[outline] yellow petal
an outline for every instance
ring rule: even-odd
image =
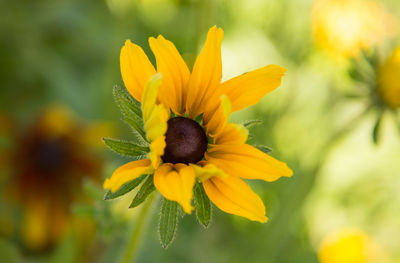
[[[184,113],[188,81],[189,81],[190,73],[189,69],[176,48],[173,43],[167,40],[160,35],[158,38],[150,38],[149,41],[150,47],[155,56],[157,65],[157,71],[163,73],[163,82],[160,88],[159,94],[159,98],[167,108],[171,108],[175,113],[180,114]]]
[[[216,111],[212,114],[210,119],[208,121],[207,116],[203,118],[206,126],[208,135],[212,137],[216,136],[217,135],[222,132],[225,126],[226,125],[231,112],[231,104],[227,96],[223,95],[220,99],[220,104]]]
[[[214,26],[209,30],[206,42],[201,52],[195,62],[192,73],[190,77],[186,105],[186,110],[190,118],[193,118],[201,114],[205,109],[209,99],[213,96],[216,90],[220,85],[222,73],[221,50],[221,45],[223,37],[223,30]]]
[[[162,75],[161,73],[157,73],[150,77],[145,84],[141,100],[142,104],[142,108],[143,120],[145,122],[149,119],[152,112],[156,105],[156,103],[158,91],[161,85],[162,79]]]
[[[115,170],[111,178],[105,180],[104,185],[104,189],[109,189],[113,192],[117,191],[122,185],[138,177],[143,174],[150,173],[154,170],[151,166],[151,163],[149,159],[142,159],[144,160],[133,161],[126,164],[122,166]]]
[[[191,167],[183,164],[179,164],[173,165],[168,163],[162,165],[155,171],[154,176],[154,185],[163,196],[167,199],[178,202],[186,213],[191,213],[193,207],[191,204],[191,200],[193,196],[193,187],[195,183],[195,176],[194,169]]]
[[[155,69],[142,49],[142,48],[128,40],[125,43],[125,44],[121,50],[120,57],[120,64],[122,77],[126,87],[130,93],[136,100],[141,101],[143,91],[145,84],[150,77],[156,73]]]
[[[269,219],[265,216],[265,207],[262,201],[258,195],[252,191],[250,187],[245,182],[239,178],[234,176],[229,176],[225,178],[215,176],[203,182],[203,185],[206,193],[212,202],[220,209],[225,212],[244,217],[254,221],[265,222]]]
[[[213,164],[209,164],[203,161],[199,162],[200,165],[192,164],[190,166],[194,168],[195,173],[198,180],[198,181],[202,182],[209,179],[210,178],[216,176],[226,177],[227,175],[225,172],[218,168],[214,165]]]
[[[234,112],[257,103],[263,96],[277,88],[281,84],[281,80],[287,69],[274,65],[269,65],[264,67],[244,74],[222,83],[219,92],[228,96],[232,105],[232,112]]]
[[[167,129],[167,122],[169,118],[169,113],[162,104],[158,105],[156,103],[157,98],[158,90],[161,84],[161,73],[157,73],[149,79],[146,85],[143,93],[142,104],[142,111],[144,124],[144,128],[146,133],[146,137],[149,142],[153,142],[166,133]]]
[[[290,177],[293,172],[285,163],[278,160],[252,146],[245,144],[240,145],[216,145],[209,150],[206,154],[206,160],[224,171],[228,174],[248,179],[259,179],[271,182],[276,180],[283,176]]]
[[[219,144],[244,144],[247,140],[249,131],[242,125],[238,124],[229,123],[223,128],[222,132],[217,135],[214,139],[214,144],[218,145]]]
[[[146,137],[149,142],[151,142],[162,136],[166,133],[167,129],[167,122],[169,118],[169,114],[163,105],[159,104],[161,105],[156,105],[153,109],[149,117],[146,121],[144,125],[144,128],[146,132]]]
[[[22,231],[22,236],[25,243],[29,248],[34,249],[41,249],[46,246],[49,241],[49,228],[51,224],[49,221],[49,214],[50,213],[48,203],[36,199],[32,200],[28,199],[25,208],[26,210],[23,218]]]
[[[161,161],[161,157],[164,153],[164,150],[166,146],[165,137],[166,136],[162,136],[160,137],[159,137],[150,144],[150,152],[148,153],[148,157],[150,160],[153,167],[153,168],[157,169]]]

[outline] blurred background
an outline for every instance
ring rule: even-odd
[[[268,64],[277,64],[289,69],[280,88],[267,96],[258,104],[233,115],[231,121],[262,120],[262,124],[251,128],[253,142],[270,146],[273,150],[271,154],[288,163],[295,173],[291,179],[283,178],[273,183],[251,182],[251,186],[264,200],[270,220],[264,225],[214,210],[211,226],[206,230],[197,223],[194,214],[183,217],[174,242],[166,251],[160,246],[157,231],[158,211],[156,206],[137,257],[137,262],[234,262],[325,263],[400,262],[400,50],[396,49],[400,42],[399,32],[400,4],[399,0],[236,0],[85,0],[46,0],[26,1],[1,1],[0,17],[0,257],[2,262],[118,262],[140,209],[128,209],[133,193],[114,201],[103,201],[102,181],[117,167],[128,160],[105,149],[101,137],[115,137],[132,140],[131,130],[120,121],[120,114],[112,98],[112,86],[123,85],[119,65],[119,52],[126,39],[130,39],[142,47],[154,63],[147,38],[161,34],[175,44],[190,67],[204,42],[207,30],[214,25],[222,27],[225,33],[222,49],[223,73],[224,80]]]

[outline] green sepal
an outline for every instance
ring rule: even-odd
[[[129,208],[133,208],[136,207],[145,201],[148,196],[155,190],[155,187],[153,181],[153,175],[150,175],[143,184],[134,198],[131,203],[129,207]]]
[[[380,129],[381,131],[380,125],[381,127],[382,114],[380,114],[377,119],[373,128],[372,135],[372,139],[374,143],[374,144],[378,144],[380,139]]]
[[[201,125],[202,125],[203,121],[203,117],[204,113],[202,113],[194,119],[195,121]]]
[[[162,247],[165,249],[170,245],[174,238],[177,230],[178,222],[178,205],[176,202],[168,200],[164,198],[162,202],[161,211],[160,210],[159,229],[159,236]]]
[[[202,183],[196,183],[195,187],[194,188],[194,197],[196,213],[197,218],[199,222],[203,227],[207,228],[211,220],[212,210],[211,202],[210,201],[204,190],[203,185]]]
[[[108,200],[116,198],[121,196],[131,191],[137,187],[146,177],[148,175],[141,175],[141,176],[130,181],[122,185],[117,191],[113,192],[110,191],[110,190],[105,194],[104,199],[104,200]]]
[[[248,129],[251,128],[251,127],[262,123],[262,120],[249,120],[242,123],[242,125],[246,128]]]
[[[267,154],[268,154],[273,151],[272,150],[272,149],[266,146],[262,145],[254,145],[254,147],[255,147],[261,151]]]
[[[115,139],[107,138],[103,138],[103,140],[108,147],[115,152],[121,155],[132,157],[136,160],[144,159],[149,151],[149,148],[144,146],[138,145],[132,142],[124,141]]]

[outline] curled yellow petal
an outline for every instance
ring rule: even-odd
[[[189,80],[189,84],[186,105],[186,110],[190,118],[193,118],[199,115],[204,111],[209,100],[215,93],[220,84],[222,74],[221,45],[223,37],[223,30],[214,26],[208,31],[206,42],[195,62],[192,73]]]
[[[156,73],[155,69],[142,49],[142,48],[128,40],[125,43],[125,44],[121,50],[120,57],[120,64],[121,72],[124,83],[126,87],[130,93],[136,100],[141,101],[143,91],[145,84],[150,77]]]
[[[169,118],[169,113],[165,107],[161,104],[158,105],[157,102],[158,91],[161,85],[162,78],[161,73],[157,73],[149,79],[147,83],[143,92],[142,103],[142,111],[145,131],[147,140],[150,142],[150,152],[148,155],[148,157],[151,161],[153,168],[157,168],[159,165],[166,146],[165,139],[165,134],[167,130],[167,122]]]
[[[140,175],[153,172],[154,169],[151,167],[151,163],[149,159],[139,160],[130,162],[122,166],[115,170],[111,177],[111,178],[105,180],[104,185],[104,189],[109,189],[113,192],[117,191],[122,185],[140,176]]]
[[[240,145],[214,145],[206,154],[206,160],[229,174],[247,179],[259,179],[271,182],[276,180],[283,176],[286,177],[290,177],[293,173],[291,169],[285,163],[278,160],[252,146],[245,144]]]
[[[277,88],[281,84],[281,80],[286,70],[286,69],[276,65],[269,65],[262,68],[243,74],[227,81],[222,84],[219,90],[220,94],[224,94],[227,95],[231,102],[232,106],[232,112],[234,112],[257,103],[263,96]]]
[[[180,114],[184,113],[188,82],[190,76],[190,72],[185,62],[172,42],[167,40],[160,35],[156,38],[151,37],[149,40],[150,47],[155,56],[157,65],[157,71],[163,73],[163,82],[160,88],[159,95],[159,99],[167,108],[171,108],[175,113]]]
[[[212,137],[216,136],[217,135],[222,132],[225,126],[226,125],[231,112],[231,104],[228,97],[224,95],[220,97],[220,104],[216,111],[215,111],[213,115],[212,114],[209,120],[206,116],[204,119],[206,126],[208,134]]]
[[[167,111],[163,105],[156,105],[153,109],[149,117],[144,124],[144,128],[146,132],[146,137],[149,142],[151,142],[162,136],[166,133],[167,129],[167,122],[169,118],[169,115]]]
[[[142,107],[143,121],[145,122],[149,119],[152,112],[156,105],[156,103],[158,91],[161,85],[162,79],[162,75],[161,73],[157,73],[150,77],[147,81],[144,87],[144,90],[141,99],[142,103]]]
[[[269,219],[265,216],[265,207],[262,201],[258,195],[252,191],[250,187],[242,180],[235,176],[229,176],[225,178],[215,176],[203,182],[204,189],[207,195],[214,204],[220,209],[225,212],[244,217],[254,221],[265,222]]]
[[[158,190],[165,198],[170,200],[175,201],[181,205],[183,209],[186,213],[191,213],[193,207],[191,204],[191,200],[193,196],[193,189],[195,182],[195,175],[194,170],[192,167],[182,164],[178,164],[174,165],[169,163],[161,165],[155,172],[154,175],[154,185]]]
[[[166,146],[165,137],[166,136],[160,136],[162,137],[158,137],[157,139],[150,143],[150,152],[148,153],[148,157],[150,160],[152,165],[154,169],[158,168],[159,165],[161,161],[161,157],[164,153],[164,150]]]
[[[193,164],[189,165],[194,168],[195,173],[198,180],[198,181],[203,182],[206,180],[207,180],[212,177],[217,176],[226,177],[227,175],[225,172],[215,166],[216,165],[205,163],[207,162],[200,162],[199,165]]]

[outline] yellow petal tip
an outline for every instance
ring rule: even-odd
[[[189,205],[182,206],[183,209],[186,214],[191,214],[191,213],[193,210],[194,209],[192,205],[189,204]]]

